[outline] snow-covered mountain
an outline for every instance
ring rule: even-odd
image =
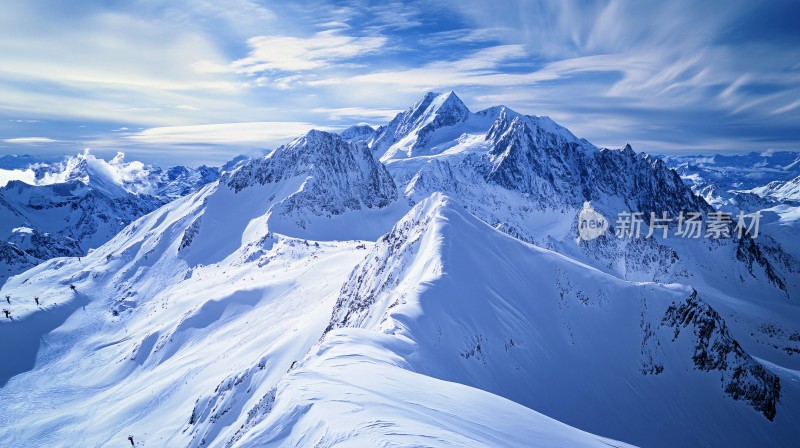
[[[800,202],[800,176],[799,176],[787,181],[774,181],[760,187],[753,188],[750,192],[758,196],[779,199],[777,200],[794,201]]]
[[[367,124],[358,124],[347,128],[339,133],[342,138],[347,141],[353,143],[361,142],[366,143],[370,142],[373,138],[376,130]]]
[[[749,154],[701,156],[659,156],[678,173],[687,185],[711,204],[720,209],[755,211],[775,206],[786,200],[799,200],[792,187],[800,175],[800,152],[778,152],[754,153]]]
[[[395,185],[386,168],[375,159],[365,144],[360,142],[350,143],[338,134],[312,130],[307,134],[276,150],[263,158],[244,165],[230,176],[223,179],[224,183],[236,193],[249,187],[271,185],[281,188],[262,202],[270,207],[269,223],[272,230],[287,235],[321,240],[342,239],[375,239],[393,223],[397,213],[404,210]]]
[[[714,209],[684,184],[680,177],[660,159],[637,153],[629,146],[619,150],[599,149],[545,117],[526,116],[500,106],[473,113],[468,111],[452,92],[442,94],[428,94],[423,101],[397,116],[386,129],[395,129],[390,146],[376,150],[408,199],[415,203],[436,192],[442,192],[462,203],[471,213],[500,230],[522,240],[558,251],[610,273],[632,280],[672,282],[692,277],[701,285],[710,284],[713,290],[730,284],[731,279],[738,279],[737,287],[779,299],[800,291],[798,266],[776,241],[767,241],[768,248],[762,250],[748,241],[664,238],[616,238],[609,236],[577,243],[577,215],[587,200],[611,221],[610,235],[615,231],[615,217],[621,212],[641,212],[645,217],[666,212],[674,218],[682,212],[699,212],[705,216]],[[432,145],[418,155],[403,148],[411,148],[422,128],[426,128]],[[440,114],[463,117],[453,125],[433,126]],[[730,266],[732,272],[721,272],[716,267],[721,263]],[[373,143],[373,148],[380,147],[380,138]],[[429,117],[415,121],[410,117]],[[642,228],[647,233],[647,222]]]
[[[612,220],[619,211],[713,213],[714,209],[662,161],[631,149],[599,149],[545,117],[523,115],[501,106],[472,113],[453,92],[429,95],[378,130],[361,126],[336,134],[313,130],[260,159],[244,161],[214,181],[137,219],[106,243],[82,258],[54,258],[8,280],[0,294],[9,297],[9,318],[0,315],[0,339],[17,341],[0,367],[0,444],[5,446],[120,445],[131,435],[136,446],[626,446],[787,446],[800,437],[796,421],[800,414],[800,267],[779,238],[745,237],[732,239],[614,238],[611,232],[592,241],[577,241],[577,215],[588,204]]]
[[[800,260],[800,244],[795,236],[800,229],[800,167],[800,152],[768,152],[763,154],[755,153],[735,155],[693,156],[679,156],[663,157],[667,164],[676,170],[687,185],[717,209],[736,214],[741,213],[761,213],[761,233],[779,241],[783,249]]]
[[[787,151],[773,152],[725,155],[721,154],[711,155],[660,156],[669,166],[674,167],[679,174],[684,178],[691,181],[693,185],[701,186],[714,184],[725,190],[746,190],[761,186],[773,181],[784,181],[789,180],[800,175],[800,153]]]
[[[733,337],[721,316],[692,289],[684,286],[628,283],[554,253],[502,235],[474,217],[449,198],[435,194],[418,205],[378,242],[345,284],[335,308],[324,346],[342,338],[365,339],[390,354],[379,355],[411,371],[489,391],[588,431],[646,446],[729,445],[781,444],[800,435],[791,421],[775,414],[779,402],[794,415],[800,392],[790,375],[772,374],[747,353]],[[645,415],[639,407],[641,402],[652,403]],[[369,329],[368,337],[349,328]]]
[[[84,256],[90,249],[99,247],[134,220],[172,200],[190,193],[219,177],[220,169],[202,166],[198,168],[174,167],[167,169],[146,166],[140,162],[126,162],[122,153],[107,162],[86,152],[55,163],[33,163],[24,168],[0,169],[0,278],[0,282],[41,262],[55,257]]]
[[[93,155],[87,150],[75,156],[69,156],[59,162],[43,163],[30,163],[24,169],[0,170],[1,176],[10,177],[9,172],[17,171],[19,178],[29,184],[38,186],[58,184],[74,181],[79,181],[110,197],[117,197],[133,194],[153,196],[168,201],[197,190],[202,186],[217,179],[222,171],[229,171],[246,159],[241,155],[221,168],[202,166],[195,168],[176,166],[165,169],[157,166],[149,166],[137,161],[126,161],[124,153],[120,152],[110,160],[106,161]]]

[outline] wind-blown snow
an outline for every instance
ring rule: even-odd
[[[36,179],[34,171],[30,169],[22,170],[18,169],[8,170],[4,169],[0,169],[0,187],[7,186],[8,182],[16,180],[24,182],[28,184],[33,185],[36,183]]]

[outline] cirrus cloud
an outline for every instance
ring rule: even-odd
[[[315,33],[307,38],[283,35],[265,36],[258,36],[247,39],[250,50],[249,55],[230,64],[230,68],[238,72],[250,74],[268,71],[304,71],[326,67],[338,62],[377,52],[386,44],[387,38],[383,36],[370,36],[358,37],[346,35],[339,29],[332,29]]]

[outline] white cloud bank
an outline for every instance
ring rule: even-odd
[[[254,122],[162,127],[151,128],[123,137],[128,141],[140,143],[174,145],[185,144],[248,145],[266,147],[286,142],[312,129],[325,130],[334,130],[334,128],[315,125],[311,123],[294,121],[286,121],[284,122]]]
[[[18,144],[24,144],[28,145],[33,144],[38,144],[55,143],[60,141],[45,137],[19,137],[17,138],[9,138],[1,140],[5,143]]]

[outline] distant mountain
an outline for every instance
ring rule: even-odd
[[[800,152],[768,152],[733,155],[695,156],[675,156],[663,157],[667,164],[677,171],[685,183],[717,209],[735,214],[741,213],[760,213],[762,216],[760,229],[762,234],[780,242],[781,248],[800,260],[800,242],[794,237],[800,229]]]
[[[373,139],[375,134],[375,129],[368,125],[364,124],[357,125],[354,125],[340,132],[340,136],[345,140],[352,143],[356,143],[360,142],[367,143]]]
[[[800,176],[799,176],[787,181],[774,181],[760,187],[753,188],[749,192],[761,197],[773,198],[786,201],[796,201],[800,202]]]
[[[684,178],[699,186],[714,184],[723,189],[747,190],[763,185],[771,181],[782,181],[789,180],[800,175],[800,153],[785,151],[783,152],[774,152],[725,155],[720,154],[710,155],[660,156],[669,166],[674,168]]]
[[[139,162],[127,162],[121,153],[108,162],[86,152],[55,163],[33,163],[22,169],[0,170],[0,179],[7,179],[0,189],[0,235],[4,249],[0,251],[0,282],[41,262],[55,257],[84,256],[90,249],[99,247],[134,220],[177,198],[193,192],[219,177],[221,169],[202,166],[198,168],[174,167],[167,169],[146,166]]]
[[[782,183],[788,182],[800,176],[800,152],[776,152],[760,153],[752,152],[747,154],[720,155],[659,156],[669,167],[673,168],[694,191],[716,207],[731,210],[742,210],[753,211],[777,205],[776,200],[791,198],[779,195],[771,195],[770,191],[779,188]]]

